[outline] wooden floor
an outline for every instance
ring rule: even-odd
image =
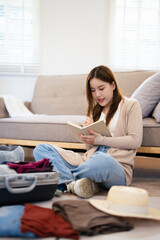
[[[149,179],[145,178],[147,179],[133,179],[133,181],[131,185],[132,186],[142,188],[148,191],[149,196],[152,197],[160,197],[160,178],[158,179]]]
[[[133,180],[131,186],[140,187],[138,188],[143,188],[148,191],[150,197],[160,197],[160,158],[151,156],[153,157],[136,156],[135,161],[135,167],[133,171]]]

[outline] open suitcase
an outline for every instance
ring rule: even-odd
[[[53,198],[56,190],[59,179],[59,173],[58,171],[54,171],[52,172],[28,173],[20,174],[4,175],[0,176],[0,206],[4,205],[17,204],[29,202],[40,201],[44,201]]]

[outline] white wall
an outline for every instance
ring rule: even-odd
[[[25,76],[22,77],[18,76],[0,76],[0,95],[12,95],[20,99],[30,101],[32,98],[35,84],[36,80],[37,77],[33,77]]]
[[[42,66],[41,74],[45,75],[60,74],[64,74],[87,73],[94,67],[101,64],[104,64],[104,55],[105,33],[106,23],[105,25],[106,15],[106,0],[41,0],[43,4],[43,11],[42,26],[43,30],[42,53]],[[31,100],[32,97],[36,79],[35,77],[4,76],[0,76],[0,95],[7,94],[13,95],[23,100]]]
[[[90,71],[95,66],[103,63],[104,59],[104,51],[105,15],[105,11],[106,13],[105,4],[106,0],[44,0],[44,43],[42,69],[42,73],[47,74],[59,74],[82,73],[86,73]]]

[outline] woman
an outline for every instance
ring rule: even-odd
[[[60,179],[58,189],[67,190],[81,197],[87,198],[93,196],[98,191],[98,187],[100,186],[107,189],[114,185],[129,185],[132,180],[132,171],[134,163],[134,158],[136,154],[136,149],[141,146],[142,136],[142,116],[140,106],[136,100],[126,98],[121,94],[114,76],[111,70],[105,66],[97,66],[88,75],[86,83],[86,89],[88,105],[87,117],[84,124],[85,126],[100,119],[104,119],[106,125],[109,129],[112,137],[105,137],[91,130],[90,131],[91,135],[80,135],[80,137],[85,144],[87,151],[82,155],[78,153],[47,144],[41,144],[36,147],[34,151],[34,156],[37,161],[45,157],[50,159],[54,166],[54,169],[60,171]]]

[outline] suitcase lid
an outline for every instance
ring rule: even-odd
[[[43,185],[58,184],[59,178],[59,172],[57,171],[52,171],[54,172],[49,172],[31,173],[15,174],[11,174],[1,175],[0,178],[0,189],[5,188],[10,192],[13,193],[21,193],[28,192],[35,188],[35,186],[39,185]]]

